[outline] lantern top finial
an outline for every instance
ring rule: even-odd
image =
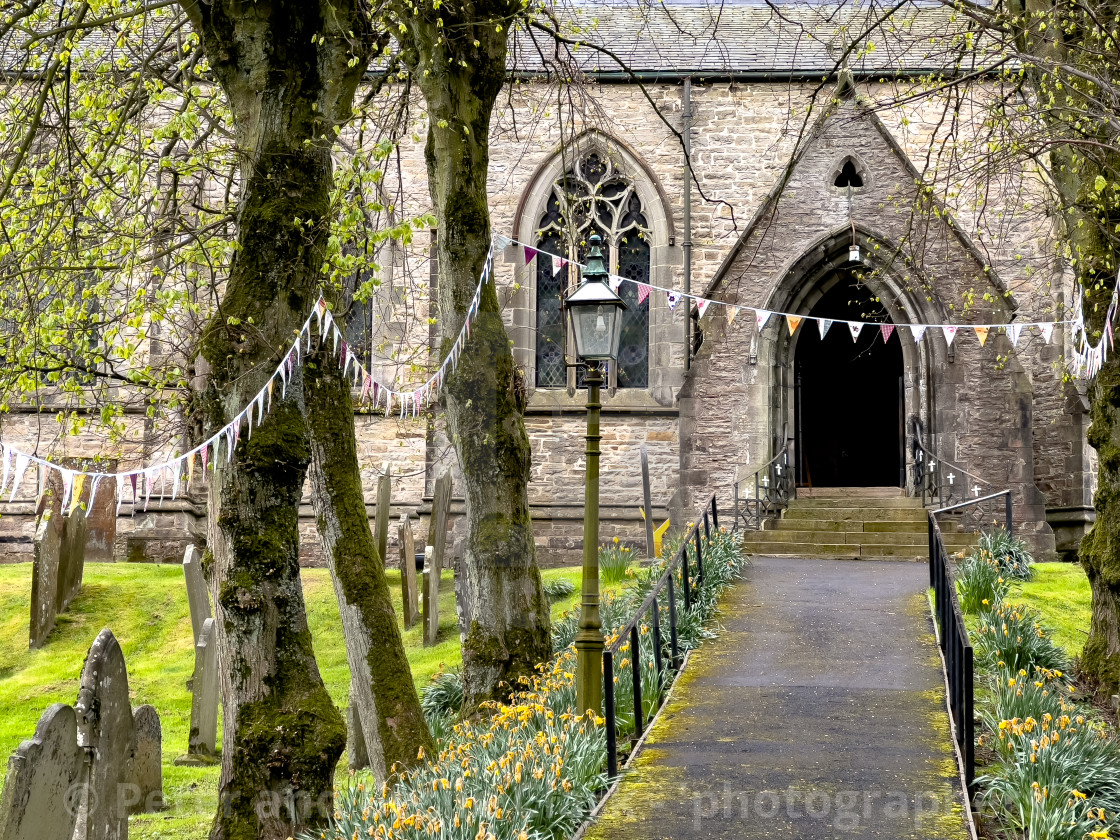
[[[588,240],[589,251],[587,260],[587,264],[582,273],[582,280],[587,281],[593,281],[606,282],[609,275],[604,263],[601,247],[602,240],[598,233],[592,233]]]

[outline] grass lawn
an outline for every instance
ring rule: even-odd
[[[206,838],[216,801],[218,768],[174,767],[173,759],[186,753],[191,703],[186,684],[193,671],[194,654],[183,573],[180,566],[93,564],[86,566],[83,590],[59,620],[44,650],[27,650],[32,565],[0,565],[0,709],[0,760],[14,752],[20,742],[32,736],[39,717],[52,702],[75,703],[81,670],[88,648],[103,627],[111,627],[125,653],[133,706],[151,703],[160,714],[163,733],[164,791],[171,808],[165,813],[132,817],[129,834],[136,840]],[[348,703],[350,677],[333,587],[326,569],[304,570],[303,585],[319,668],[331,696],[340,707]],[[440,590],[440,643],[424,649],[420,623],[403,634],[416,686],[423,686],[441,667],[458,665],[461,661],[452,573],[444,572]],[[576,594],[553,605],[554,619],[578,602],[579,568],[543,571],[545,581],[563,577],[576,585]],[[400,594],[400,573],[389,569],[389,581],[396,605]]]
[[[1087,639],[1091,614],[1091,596],[1090,587],[1082,567],[1078,563],[1050,562],[1033,564],[1034,575],[1032,581],[1014,584],[1008,598],[1010,602],[1031,607],[1041,614],[1044,627],[1049,631],[1054,641],[1073,657],[1079,657]]]

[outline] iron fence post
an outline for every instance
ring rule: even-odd
[[[680,554],[682,574],[682,588],[685,610],[691,610],[691,598],[689,574],[688,549],[688,541],[687,537],[680,550]]]
[[[640,739],[644,728],[640,657],[640,635],[637,624],[630,630],[631,654],[631,663],[634,698],[635,724],[635,732],[634,741]]]
[[[1013,535],[1012,501],[1010,490],[1005,494],[1005,514],[1006,530],[1009,536]]]
[[[612,779],[618,775],[617,750],[617,736],[615,716],[615,703],[613,657],[610,649],[604,649],[603,654],[603,688],[607,750],[608,778]]]
[[[710,540],[710,531],[709,512],[707,508],[705,508],[703,519],[704,528],[705,532],[705,536]]]
[[[670,627],[670,651],[674,670],[679,670],[681,662],[680,658],[678,641],[675,593],[674,580],[671,570],[668,576],[668,592]]]
[[[718,519],[718,508],[716,495],[713,493],[711,500],[711,508],[712,526],[718,531],[719,526]]]
[[[760,485],[758,472],[756,472],[754,477],[755,483],[754,499],[755,507],[755,527],[757,530],[761,530],[761,517],[759,491]]]
[[[697,568],[696,581],[698,586],[702,586],[704,579],[704,573],[702,551],[702,542],[698,527],[695,536],[695,542],[697,558]]]
[[[663,642],[660,630],[659,607],[659,603],[655,594],[654,599],[652,613],[652,629],[654,649],[654,659],[656,671],[658,692],[659,696],[663,686],[663,649],[662,651]]]

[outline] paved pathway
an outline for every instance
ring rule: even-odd
[[[647,840],[697,838],[950,838],[962,840],[968,837],[944,700],[942,674],[926,600],[928,572],[924,563],[756,558],[745,576],[724,598],[721,636],[706,643],[694,656],[636,763],[588,836],[597,840]]]

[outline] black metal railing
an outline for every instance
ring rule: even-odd
[[[928,514],[930,572],[930,585],[934,592],[934,603],[948,686],[949,705],[954,726],[954,735],[961,755],[966,785],[972,791],[975,776],[974,703],[974,655],[957,596],[954,580],[935,511]]]
[[[959,524],[967,527],[967,530],[982,530],[986,528],[1002,526],[1009,535],[1013,535],[1012,499],[1011,490],[1007,489],[929,511],[931,516],[949,515],[955,517]]]
[[[607,744],[608,776],[612,779],[618,775],[617,720],[614,685],[614,660],[624,645],[629,644],[633,687],[634,721],[634,743],[641,738],[647,719],[644,712],[641,657],[642,620],[648,613],[654,666],[654,696],[660,698],[672,680],[667,672],[671,669],[675,674],[680,668],[682,659],[679,648],[677,630],[677,597],[675,577],[678,568],[681,573],[681,594],[685,611],[691,610],[694,601],[693,586],[700,586],[704,579],[702,528],[706,538],[710,539],[712,530],[719,527],[716,496],[713,492],[705,505],[701,515],[688,531],[672,561],[668,563],[663,574],[632,617],[603,652],[604,703]],[[666,593],[669,624],[668,654],[669,662],[665,663],[665,640],[661,631],[660,598],[662,592]],[[689,547],[693,547],[695,558],[695,577],[690,568]],[[656,706],[650,706],[650,718],[656,711]]]
[[[736,531],[740,527],[752,530],[761,530],[766,520],[778,517],[787,506],[795,491],[789,460],[790,440],[786,440],[776,455],[765,465],[753,474],[734,483],[733,490],[734,519],[733,526]]]

